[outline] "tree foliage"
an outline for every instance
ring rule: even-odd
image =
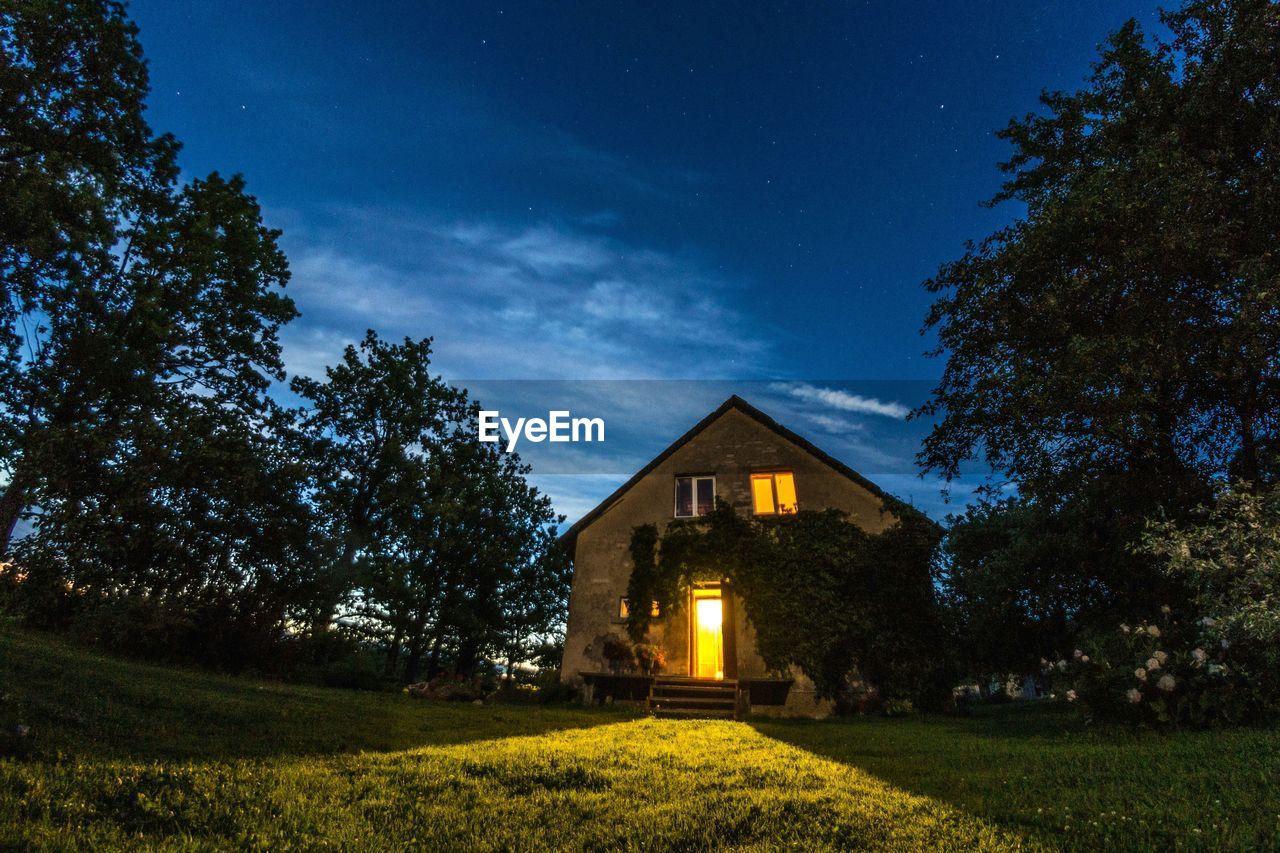
[[[1265,694],[1261,705],[1274,711],[1280,708],[1280,486],[1256,493],[1245,484],[1221,488],[1212,507],[1202,510],[1192,524],[1181,526],[1166,522],[1151,525],[1144,546],[1158,557],[1167,572],[1186,581],[1192,590],[1204,643],[1230,651],[1227,657],[1245,690]]]
[[[0,555],[0,601],[36,625],[65,630],[130,653],[190,660],[228,668],[288,662],[294,646],[326,651],[368,641],[383,642],[389,671],[414,675],[422,659],[466,671],[497,657],[516,665],[554,637],[565,607],[567,576],[548,500],[529,485],[518,459],[475,444],[474,408],[465,395],[429,373],[430,340],[386,344],[373,331],[318,380],[300,376],[290,385],[306,406],[286,411],[271,393],[286,378],[278,331],[298,313],[287,296],[288,262],[241,178],[213,175],[179,184],[176,140],[153,133],[143,117],[149,84],[136,29],[114,0],[0,0]],[[334,614],[346,616],[347,632],[334,640]],[[10,541],[20,517],[32,524],[26,536]]]
[[[455,670],[470,673],[485,656],[501,655],[509,667],[531,657],[535,646],[561,619],[567,596],[567,564],[555,538],[556,517],[547,498],[528,485],[518,457],[477,442],[476,409],[464,393],[430,373],[430,339],[389,344],[370,331],[358,347],[348,346],[339,365],[327,369],[325,381],[296,377],[292,388],[307,404],[301,416],[325,555],[320,597],[311,623],[316,632],[328,631],[334,614],[345,609],[352,628],[374,634],[385,646],[388,673],[396,673],[403,656],[406,680],[416,679],[424,662],[431,675],[447,661]]]
[[[1138,547],[1148,520],[1187,521],[1222,477],[1239,477],[1260,489],[1280,476],[1280,263],[1273,244],[1280,229],[1280,6],[1267,0],[1194,0],[1163,16],[1170,38],[1147,38],[1132,20],[1109,38],[1083,89],[1042,94],[1042,111],[1012,121],[999,135],[1013,146],[1002,189],[991,203],[1019,204],[1021,216],[941,268],[926,285],[937,297],[925,321],[947,363],[932,398],[916,415],[938,417],[920,453],[921,467],[955,479],[972,459],[991,467],[993,500],[956,521],[949,538],[953,592],[969,619],[973,666],[986,670],[1024,663],[1032,647],[1067,646],[1093,621],[1152,619],[1160,602],[1186,599],[1180,580],[1163,574],[1153,556]],[[1015,484],[1018,500],[1000,500],[998,490]]]
[[[1280,416],[1280,261],[1274,253],[1274,235],[1280,232],[1280,127],[1277,123],[1280,9],[1265,0],[1190,3],[1164,19],[1175,35],[1172,42],[1149,41],[1132,21],[1109,39],[1084,90],[1043,94],[1045,112],[1012,121],[1001,134],[1014,148],[997,202],[1016,201],[1026,214],[948,263],[926,285],[939,296],[927,319],[948,359],[942,379],[923,413],[941,415],[920,456],[926,468],[954,477],[964,461],[978,455],[1017,482],[1023,493],[1054,505],[1099,482],[1145,507],[1195,505],[1208,475],[1227,471],[1253,482],[1268,482],[1280,471],[1276,445]]]
[[[672,522],[661,537],[653,526],[636,527],[632,541],[633,572],[627,589],[630,601],[658,600],[663,614],[683,608],[691,584],[707,580],[725,581],[740,596],[755,633],[758,652],[768,667],[781,672],[795,665],[813,680],[821,696],[837,696],[853,672],[876,686],[884,697],[933,700],[934,677],[948,664],[943,616],[934,593],[933,565],[940,528],[908,506],[895,505],[896,522],[880,534],[869,534],[837,510],[809,511],[778,519],[748,519],[738,516],[730,506],[720,501],[713,512],[696,520]],[[627,627],[633,639],[643,639],[651,618],[648,608],[632,607]]]

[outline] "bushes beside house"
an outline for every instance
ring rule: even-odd
[[[1241,484],[1221,490],[1213,507],[1202,511],[1198,520],[1190,525],[1153,524],[1145,540],[1145,550],[1160,561],[1165,572],[1184,581],[1193,592],[1188,603],[1161,606],[1160,618],[1097,632],[1069,655],[1045,664],[1068,701],[1075,702],[1091,717],[1163,727],[1250,722],[1280,717],[1280,488],[1258,491]]]
[[[745,518],[721,500],[712,512],[695,519],[672,522],[659,537],[654,525],[641,525],[633,531],[631,554],[634,566],[627,590],[629,601],[657,601],[659,613],[675,612],[685,607],[689,589],[698,582],[726,580],[741,600],[754,630],[758,652],[770,671],[785,672],[795,665],[813,681],[821,697],[836,699],[855,682],[868,682],[882,701],[908,700],[916,706],[939,707],[946,704],[954,678],[946,637],[946,619],[934,591],[934,559],[942,529],[911,507],[896,503],[887,508],[897,519],[884,531],[871,534],[838,510],[807,511],[771,518]],[[645,637],[653,614],[646,608],[630,609],[627,629],[634,640]],[[603,654],[612,661],[609,644]]]

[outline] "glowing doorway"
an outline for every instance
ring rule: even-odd
[[[693,674],[697,678],[724,679],[723,614],[723,606],[719,590],[696,590],[695,595],[694,665]]]

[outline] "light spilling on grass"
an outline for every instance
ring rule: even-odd
[[[521,849],[1011,849],[1170,849],[1201,833],[1221,849],[1271,849],[1280,816],[1264,806],[1280,797],[1274,769],[1280,733],[1270,728],[1178,733],[1150,738],[1086,728],[1060,704],[1035,702],[976,709],[971,717],[733,722],[635,719],[624,709],[455,703],[255,681],[115,660],[0,627],[0,742],[17,752],[0,756],[0,849],[299,847]],[[30,727],[25,736],[3,739],[18,726]]]

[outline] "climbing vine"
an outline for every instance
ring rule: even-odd
[[[896,503],[891,509],[897,522],[881,533],[869,534],[838,510],[802,511],[790,517],[741,518],[729,505],[719,501],[713,512],[699,518],[672,522],[660,536],[655,524],[635,527],[630,547],[634,567],[627,591],[631,602],[656,601],[663,616],[684,608],[690,588],[699,581],[727,581],[741,598],[756,633],[757,651],[768,667],[780,671],[797,665],[815,684],[821,696],[835,696],[853,673],[877,686],[885,698],[923,698],[943,662],[943,619],[933,586],[933,560],[940,534],[938,526],[910,507]],[[653,618],[649,607],[631,607],[627,629],[634,641],[644,639]]]

